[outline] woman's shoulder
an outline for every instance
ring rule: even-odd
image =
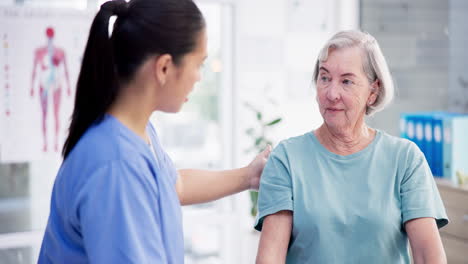
[[[285,139],[281,141],[279,145],[288,146],[296,146],[301,145],[305,143],[310,141],[313,136],[312,132],[308,132],[301,135],[293,136]]]
[[[74,148],[70,153],[69,158],[73,160],[76,160],[83,164],[98,164],[121,160],[121,161],[130,159],[134,162],[141,155],[137,144],[118,126],[108,120],[103,120],[102,122],[95,124],[88,129],[83,135]]]
[[[394,156],[400,156],[402,161],[410,159],[416,158],[422,155],[422,153],[419,148],[414,142],[407,139],[391,135],[383,131],[378,131],[380,134],[380,139],[378,143],[378,149],[382,150],[386,154]]]
[[[278,145],[274,148],[273,153],[274,155],[287,157],[290,156],[295,156],[302,153],[309,148],[313,141],[313,137],[312,132],[308,132],[302,135],[294,136],[281,140]]]
[[[407,139],[396,136],[391,135],[381,130],[375,130],[380,134],[381,142],[384,144],[398,148],[411,149],[415,147],[417,146],[414,142]]]

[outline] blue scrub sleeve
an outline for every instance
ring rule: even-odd
[[[402,223],[403,227],[406,222],[412,219],[427,217],[435,218],[438,228],[445,226],[448,222],[448,218],[441,198],[430,169],[424,155],[414,143],[411,144],[408,150],[408,165],[401,183],[400,193],[401,197]]]
[[[258,202],[258,213],[254,226],[258,231],[262,230],[263,221],[265,217],[283,210],[288,210],[293,211],[293,197],[291,176],[289,169],[289,165],[284,147],[281,143],[279,146],[272,151],[263,171],[260,182]]]
[[[79,217],[85,249],[91,263],[167,263],[161,232],[160,218],[158,204],[158,194],[156,182],[143,173],[151,173],[145,167],[143,162],[132,162],[120,160],[111,162],[96,170],[89,178],[79,200]]]

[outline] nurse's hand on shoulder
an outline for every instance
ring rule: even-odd
[[[247,166],[248,170],[249,189],[256,190],[258,190],[260,181],[260,178],[264,167],[271,152],[271,147],[269,144],[261,153],[257,155],[251,163]]]

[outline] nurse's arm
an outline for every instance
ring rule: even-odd
[[[286,260],[287,251],[291,235],[293,218],[291,211],[281,211],[274,214],[266,216],[263,222],[262,230],[256,260],[256,264],[284,264]]]
[[[181,204],[186,205],[209,202],[215,200],[249,189],[258,189],[261,174],[271,151],[271,147],[267,147],[262,153],[258,154],[252,162],[246,167],[236,169],[220,171],[214,171],[190,169],[183,169],[178,171],[179,175],[176,184],[176,190]]]
[[[405,223],[405,228],[408,235],[412,251],[413,259],[415,264],[430,264],[434,263],[441,264],[446,264],[447,261],[445,253],[437,227],[435,220],[432,218],[417,218],[409,221]]]

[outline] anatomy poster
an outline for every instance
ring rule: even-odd
[[[74,10],[63,10],[12,7],[8,8],[0,8],[0,33],[2,44],[0,55],[1,72],[0,79],[0,161],[5,162],[20,162],[34,160],[39,160],[46,157],[59,157],[68,128],[74,102],[75,87],[87,38],[93,15],[89,12]]]

